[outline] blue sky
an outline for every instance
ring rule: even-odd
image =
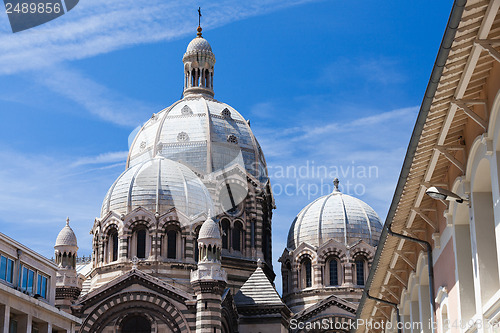
[[[107,1],[85,0],[66,15],[44,25],[12,35],[6,14],[0,14],[0,186],[0,231],[48,257],[52,256],[55,238],[68,215],[77,235],[81,254],[91,254],[90,230],[108,188],[123,170],[131,132],[155,113],[179,99],[183,82],[182,54],[196,32],[198,6],[202,6],[203,35],[211,43],[216,59],[214,86],[216,98],[232,106],[248,119],[267,159],[277,205],[273,218],[273,255],[277,289],[281,289],[278,260],[284,248],[289,226],[300,209],[314,199],[329,192],[333,175],[339,177],[346,193],[360,197],[374,208],[383,220],[388,209],[413,127],[452,5],[452,1],[354,1],[260,0],[249,2],[227,1]],[[319,167],[329,171],[311,175]],[[301,171],[300,177],[294,177],[292,170]]]

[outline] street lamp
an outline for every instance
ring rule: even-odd
[[[468,199],[465,199],[454,193],[450,191],[440,187],[436,187],[434,186],[427,189],[426,194],[430,196],[432,198],[438,200],[444,200],[453,201],[453,200],[459,203],[463,203],[464,201],[468,201]]]

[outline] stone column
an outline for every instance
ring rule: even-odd
[[[349,286],[353,286],[354,285],[353,274],[353,266],[351,262],[349,261],[347,262],[346,263],[344,269],[344,284]]]
[[[312,286],[315,287],[319,287],[324,285],[323,281],[322,280],[322,265],[318,264],[315,264],[311,267],[313,267],[313,282]]]
[[[127,236],[120,236],[119,239],[119,261],[126,261],[128,256],[128,240]]]
[[[429,327],[431,315],[430,310],[430,304],[429,285],[418,285],[419,302],[419,306],[420,320],[419,320],[422,324],[422,332],[429,333],[431,332],[430,325]]]
[[[196,333],[221,333],[221,297],[226,284],[224,281],[196,281],[193,285],[197,300],[196,313]]]

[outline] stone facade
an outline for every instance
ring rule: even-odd
[[[283,300],[275,289],[272,262],[272,214],[275,207],[264,155],[247,121],[232,107],[214,99],[214,53],[198,27],[198,35],[188,46],[183,58],[184,68],[184,97],[169,107],[153,115],[137,134],[130,148],[125,170],[111,186],[103,201],[100,217],[95,219],[91,228],[93,253],[91,262],[77,263],[77,240],[68,221],[57,237],[50,296],[64,318],[72,320],[71,332],[155,332],[240,333],[297,331],[291,321],[316,321],[327,318],[337,323],[349,323],[353,318],[380,233],[380,222],[375,212],[363,202],[338,191],[338,180],[334,193],[316,200],[306,207],[292,224],[287,245],[281,258],[284,290]]]
[[[341,193],[338,188],[339,180],[335,179],[333,193],[317,199],[305,207],[296,217],[290,228],[287,247],[280,258],[283,284],[283,300],[293,313],[292,322],[319,323],[324,320],[334,323],[348,323],[354,320],[357,307],[362,295],[368,271],[372,263],[381,230],[381,223],[377,215],[367,204],[356,198]],[[339,331],[349,331],[345,327]]]

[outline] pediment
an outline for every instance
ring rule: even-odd
[[[347,248],[343,242],[339,242],[338,240],[331,238],[326,242],[322,244],[322,245],[318,247],[318,253],[323,251],[325,249],[335,249],[340,252],[344,252],[343,253],[347,252]]]
[[[76,300],[74,304],[75,307],[82,307],[86,308],[98,303],[112,295],[129,290],[149,292],[153,291],[179,302],[194,300],[194,296],[163,281],[141,271],[136,269],[133,269],[128,272],[118,277],[84,295]]]
[[[357,305],[351,302],[349,302],[335,295],[331,295],[326,298],[307,308],[295,314],[292,318],[302,321],[307,321],[311,322],[325,318],[330,318],[334,317],[339,318],[350,318],[354,319],[356,315]]]

